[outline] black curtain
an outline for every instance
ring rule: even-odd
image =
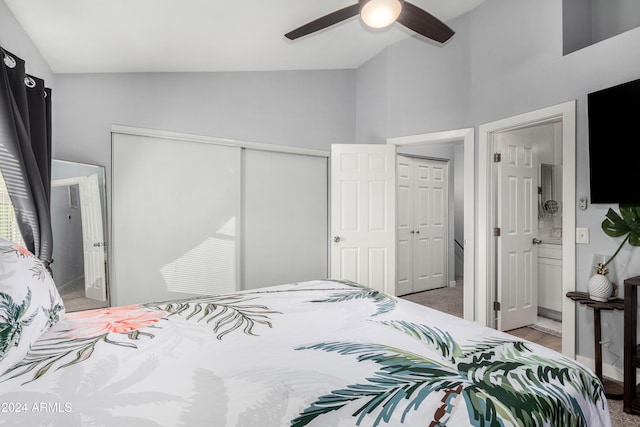
[[[0,47],[0,170],[3,176],[15,211],[19,229],[28,249],[48,266],[51,262],[52,246],[52,235],[50,209],[51,159],[51,90],[45,87],[44,80],[25,74],[25,61]]]

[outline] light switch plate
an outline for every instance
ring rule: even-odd
[[[579,244],[588,244],[589,242],[589,228],[576,228],[576,243]]]

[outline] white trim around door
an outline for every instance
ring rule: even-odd
[[[464,249],[464,295],[463,318],[469,320],[478,320],[475,294],[476,286],[475,263],[475,192],[474,161],[475,150],[474,143],[475,133],[473,127],[454,130],[400,137],[388,138],[386,143],[398,146],[411,146],[458,141],[462,140],[464,144]]]
[[[563,202],[562,225],[562,296],[575,289],[575,260],[576,256],[575,239],[575,186],[576,104],[575,100],[485,124],[479,126],[478,197],[478,254],[477,263],[478,269],[476,295],[478,296],[476,318],[477,322],[494,328],[492,303],[494,299],[494,288],[491,284],[491,265],[494,261],[490,253],[491,243],[491,213],[494,208],[491,198],[491,170],[493,138],[501,132],[552,122],[562,122],[562,186]],[[563,320],[562,325],[562,353],[571,358],[575,358],[575,304],[568,298],[563,298],[562,305]]]

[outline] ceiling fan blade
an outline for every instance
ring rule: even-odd
[[[401,13],[396,21],[414,31],[426,37],[441,43],[443,43],[453,36],[455,33],[451,28],[435,17],[422,9],[404,0]]]
[[[293,40],[320,30],[338,23],[359,14],[359,3],[336,11],[319,18],[295,29],[284,35],[289,39]]]

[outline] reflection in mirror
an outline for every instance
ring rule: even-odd
[[[539,218],[547,218],[555,216],[559,213],[559,199],[556,191],[557,187],[558,174],[557,171],[558,166],[547,164],[540,164],[540,171],[539,214]]]
[[[53,239],[53,259],[52,270],[54,280],[64,302],[66,311],[69,312],[109,306],[107,275],[105,173],[105,168],[101,166],[58,160],[53,159],[52,163],[51,208]]]
[[[540,166],[538,201],[538,234],[544,242],[560,244],[562,236],[562,166],[542,163]]]

